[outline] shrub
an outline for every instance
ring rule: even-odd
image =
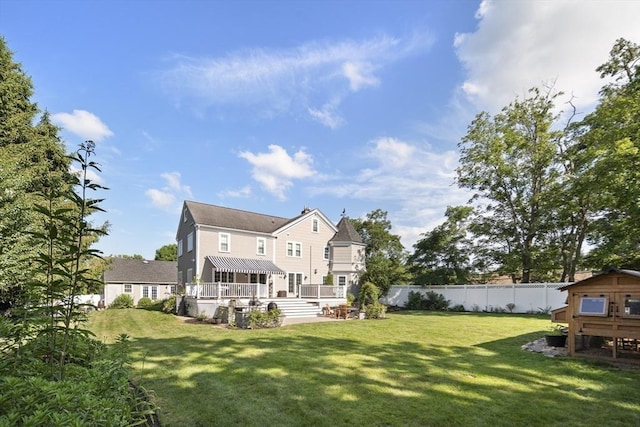
[[[371,282],[365,282],[361,287],[359,292],[359,296],[358,301],[359,299],[360,308],[363,308],[365,305],[377,302],[380,292],[379,288]]]
[[[109,308],[116,309],[132,308],[134,307],[134,303],[133,299],[130,295],[126,294],[119,294],[109,306]]]
[[[148,297],[143,297],[138,300],[137,308],[146,308],[151,306],[155,303]]]
[[[348,291],[346,299],[347,301],[347,305],[351,306],[355,300],[355,296],[353,293],[349,292]]]
[[[457,312],[464,312],[465,310],[465,309],[464,305],[460,304],[457,304],[450,308],[450,311]]]
[[[177,298],[176,295],[174,295],[162,301],[162,306],[161,311],[165,313],[171,314],[175,314],[176,312],[176,302]]]
[[[365,307],[365,319],[381,319],[385,318],[385,315],[387,308],[383,303],[376,302]]]
[[[410,291],[408,295],[408,297],[407,301],[405,305],[405,308],[412,310],[417,310],[422,309],[423,303],[423,297],[421,293],[419,292],[414,291]]]
[[[264,328],[277,327],[281,325],[281,309],[275,308],[265,312],[258,310],[253,310],[249,312],[248,320],[249,326],[252,329]]]
[[[450,301],[448,300],[442,295],[432,291],[426,292],[424,303],[424,307],[426,310],[441,311],[447,311],[450,305]]]
[[[152,414],[156,408],[146,398],[132,393],[126,368],[127,359],[126,350],[121,348],[125,343],[121,341],[111,349],[97,341],[88,338],[83,344],[93,349],[94,353],[90,367],[76,364],[73,357],[67,364],[67,374],[64,380],[48,380],[36,372],[47,366],[38,357],[22,358],[22,367],[20,371],[5,372],[0,378],[0,388],[2,392],[0,400],[0,425],[49,425],[53,426],[98,425],[139,425],[144,423],[146,416]]]

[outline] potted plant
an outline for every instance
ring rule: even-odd
[[[563,347],[566,345],[567,335],[567,328],[560,325],[556,325],[551,328],[551,332],[545,336],[545,341],[548,346],[557,347]]]

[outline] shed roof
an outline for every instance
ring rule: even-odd
[[[640,279],[640,271],[625,269],[611,268],[605,272],[593,276],[573,283],[557,289],[563,291],[577,285],[582,285],[591,281],[593,281],[607,275],[620,274],[633,277]]]
[[[104,283],[153,284],[177,284],[177,263],[174,261],[164,261],[133,259],[113,258],[109,269],[104,272],[103,277]]]
[[[185,205],[191,214],[196,224],[212,226],[225,228],[258,232],[271,233],[281,227],[288,223],[291,219],[251,212],[192,201],[185,201]]]

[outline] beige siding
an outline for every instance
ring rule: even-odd
[[[268,235],[243,231],[223,229],[210,227],[200,227],[198,231],[198,237],[197,241],[199,258],[198,263],[198,276],[205,282],[211,282],[213,279],[212,275],[211,264],[206,260],[207,256],[226,256],[239,258],[263,259],[272,261],[273,249],[272,241],[275,239]],[[225,233],[229,235],[229,252],[220,251],[220,233]],[[265,255],[257,255],[257,238],[265,238]]]

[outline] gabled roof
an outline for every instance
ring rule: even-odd
[[[332,239],[330,239],[330,242],[348,242],[359,243],[363,244],[363,240],[359,234],[355,229],[347,217],[343,216],[339,222],[337,226],[338,230]]]
[[[573,283],[557,289],[563,291],[567,289],[576,285],[580,285],[596,280],[601,277],[606,275],[619,274],[634,277],[640,279],[640,271],[623,269],[612,268],[607,271],[579,281]]]
[[[271,233],[291,221],[290,219],[267,215],[235,209],[190,201],[185,201],[185,205],[192,216],[196,224],[210,226],[232,229],[266,233]]]
[[[174,261],[162,261],[133,259],[113,258],[109,269],[105,271],[103,275],[104,283],[151,284],[173,284],[177,283],[177,263]]]

